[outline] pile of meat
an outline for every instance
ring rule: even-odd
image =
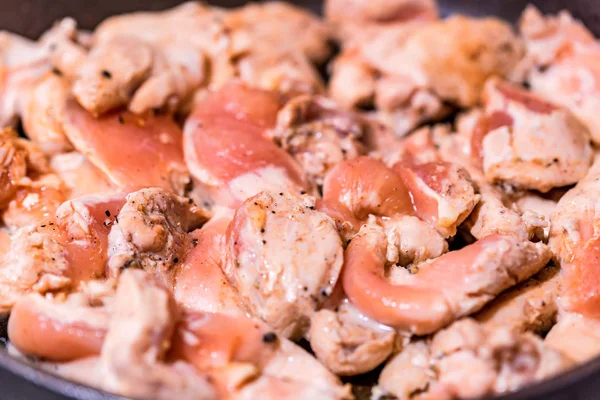
[[[8,320],[8,352],[55,374],[123,396],[153,399],[351,399],[356,394],[350,376],[381,370],[371,392],[372,399],[470,399],[512,391],[554,375],[600,354],[600,163],[595,146],[600,144],[600,42],[566,12],[547,17],[531,6],[524,11],[517,32],[498,18],[440,17],[434,0],[327,0],[323,20],[285,3],[263,3],[227,10],[191,2],[163,12],[143,12],[111,17],[89,33],[68,18],[58,22],[36,42],[1,31],[0,37],[0,311]],[[318,72],[330,66],[327,83]]]

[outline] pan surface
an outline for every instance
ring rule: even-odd
[[[91,29],[105,18],[115,14],[143,10],[159,10],[168,8],[182,2],[175,0],[105,0],[101,1],[61,0],[3,0],[0,15],[0,29],[10,31],[34,38],[50,27],[54,21],[67,16],[73,17],[83,29]],[[73,383],[32,367],[25,363],[9,356],[4,346],[0,346],[0,400],[119,400],[124,398],[111,395]],[[577,18],[582,20],[596,36],[600,36],[600,0],[437,0],[443,14],[460,13],[476,16],[492,15],[515,22],[527,4],[532,3],[546,13],[554,13],[566,8]],[[550,380],[530,386],[518,392],[495,398],[495,400],[595,400],[600,399],[600,357]],[[291,2],[315,12],[320,12],[322,2],[318,0],[296,0]],[[246,2],[240,0],[207,0],[214,5],[227,7],[238,6]],[[6,338],[6,325],[0,321],[0,338]]]

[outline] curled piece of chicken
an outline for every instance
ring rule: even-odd
[[[410,196],[401,179],[394,171],[381,162],[372,158],[363,156],[336,165],[327,175],[323,187],[323,199],[317,204],[317,208],[333,218],[344,239],[349,240],[359,230],[361,225],[372,215],[379,217],[391,217],[399,215],[413,215],[413,209]]]
[[[434,332],[455,320],[480,309],[500,292],[528,278],[540,270],[550,260],[550,251],[545,245],[521,240],[512,236],[491,235],[461,249],[445,254],[431,261],[419,264],[417,269],[410,271],[401,267],[389,266],[386,258],[387,240],[381,228],[365,225],[346,248],[342,280],[344,291],[357,308],[377,321],[413,334],[426,334]],[[441,288],[439,282],[445,282]]]
[[[526,44],[527,56],[516,74],[524,74],[524,79],[528,81],[533,91],[571,110],[588,128],[595,143],[600,142],[600,125],[597,120],[596,111],[600,103],[600,71],[599,67],[600,53],[600,44],[589,30],[580,22],[574,19],[566,10],[555,16],[544,16],[535,7],[531,6],[523,12],[519,28]]]
[[[365,156],[343,162],[335,166],[326,177],[323,188],[323,200],[318,207],[334,218],[343,231],[356,232],[364,221],[371,215],[379,217],[392,217],[402,215],[416,215],[439,231],[445,237],[454,236],[456,228],[471,212],[480,198],[475,193],[467,172],[456,165],[450,163],[436,162],[417,164],[411,162],[397,163],[392,170],[381,162]]]
[[[480,159],[485,178],[491,182],[500,182],[526,189],[533,189],[545,192],[553,188],[576,183],[584,176],[591,162],[592,156],[589,133],[586,127],[566,109],[548,102],[527,91],[497,79],[493,78],[487,81],[484,91],[484,115],[480,117],[471,136],[472,156]]]
[[[572,360],[565,355],[546,346],[541,339],[532,334],[511,332],[508,328],[498,328],[490,329],[477,324],[474,320],[464,319],[439,332],[429,341],[420,340],[409,344],[388,362],[379,379],[378,390],[401,398],[430,399],[469,399],[515,391],[526,384],[555,375],[572,365]]]

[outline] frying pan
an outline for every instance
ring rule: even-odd
[[[56,20],[66,16],[74,17],[82,28],[91,29],[98,23],[111,15],[139,10],[159,10],[171,7],[181,2],[174,0],[1,0],[0,28],[24,35],[35,39]],[[123,398],[76,384],[30,366],[23,362],[9,356],[4,346],[0,346],[0,400],[65,400],[69,399],[88,400],[118,400]],[[494,15],[514,22],[528,3],[533,3],[545,13],[554,13],[562,9],[567,9],[580,19],[598,36],[600,35],[600,0],[437,0],[443,14],[460,13],[477,16],[486,15]],[[529,386],[518,392],[509,394],[496,398],[496,400],[595,400],[600,399],[600,356],[568,372],[544,382]],[[297,5],[319,12],[321,8],[321,0],[295,0]],[[238,6],[245,2],[241,0],[209,0],[211,4],[227,7]],[[6,334],[6,326],[0,322],[0,341],[5,342]],[[374,377],[367,376],[355,378],[359,381],[373,382]]]

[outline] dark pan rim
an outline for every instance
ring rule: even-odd
[[[75,382],[55,375],[48,371],[43,370],[28,362],[14,357],[9,354],[5,347],[0,350],[0,368],[5,370],[35,385],[60,395],[79,400],[126,400],[125,398],[118,396],[84,385]]]
[[[0,367],[24,379],[33,384],[69,398],[80,400],[126,400],[126,398],[112,394],[63,378],[48,371],[43,370],[28,362],[9,355],[7,349],[3,347],[0,351]],[[515,400],[544,399],[560,390],[573,388],[584,381],[592,379],[596,376],[600,379],[600,355],[565,372],[542,381],[526,386],[515,392],[509,392],[502,395],[488,398],[495,400]]]
[[[582,383],[596,378],[600,381],[600,355],[599,355],[562,373],[550,377],[545,380],[528,385],[514,392],[509,392],[499,396],[491,397],[495,400],[520,400],[545,399],[552,394],[556,394],[560,391],[571,390],[575,400],[584,400],[588,398],[575,395],[575,388]]]

